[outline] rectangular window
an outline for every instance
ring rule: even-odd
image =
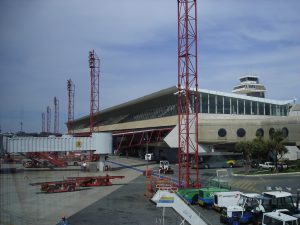
[[[237,114],[237,99],[233,98],[230,100],[232,101],[231,108],[232,108],[231,113],[233,114]]]
[[[245,103],[245,114],[247,115],[251,115],[251,105],[249,100],[246,100]]]
[[[252,103],[252,113],[253,115],[257,115],[257,103],[258,102],[254,101]]]
[[[264,103],[259,102],[259,115],[264,115]]]
[[[270,104],[269,103],[265,103],[265,113],[266,115],[270,115]]]
[[[230,98],[228,97],[224,97],[224,113],[226,114],[230,114]]]
[[[244,115],[244,100],[242,99],[238,99],[238,114],[242,115],[243,113]]]
[[[216,96],[217,98],[217,113],[219,114],[223,114],[223,98],[225,97],[221,96]]]
[[[202,113],[208,113],[208,94],[206,93],[202,93],[202,103],[201,101],[202,109]]]
[[[216,108],[215,95],[209,94],[209,113],[216,113],[216,109],[215,111]]]

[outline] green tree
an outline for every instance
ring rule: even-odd
[[[251,141],[243,141],[236,143],[235,147],[235,151],[240,152],[242,152],[244,156],[244,158],[246,162],[246,169],[249,170],[250,168],[250,163],[254,147],[253,142]]]
[[[258,137],[252,141],[253,143],[252,156],[260,161],[262,161],[262,159],[267,158],[268,152],[268,145],[266,141],[261,137]]]
[[[285,153],[286,154],[288,151],[286,147],[283,144],[284,139],[285,139],[281,130],[275,130],[275,132],[271,134],[270,139],[267,143],[267,147],[269,152],[272,153],[275,159],[275,167],[277,170],[278,162],[278,156],[279,154],[281,159]]]

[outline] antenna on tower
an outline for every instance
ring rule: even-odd
[[[90,133],[95,132],[95,115],[99,110],[99,86],[100,66],[100,60],[94,50],[91,50],[89,53],[89,65],[90,69],[91,89],[90,108]]]
[[[70,79],[68,80],[67,80],[68,98],[68,121],[67,126],[69,135],[74,133],[74,105],[75,89],[75,85],[71,79]]]

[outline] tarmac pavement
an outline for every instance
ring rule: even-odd
[[[45,169],[24,169],[21,164],[1,164],[0,185],[0,225],[6,225],[10,224],[17,225],[47,225],[56,224],[62,215],[69,217],[96,202],[125,185],[140,175],[138,172],[127,168],[122,169],[112,166],[112,171],[107,172],[110,175],[124,175],[125,179],[112,179],[113,186],[106,186],[86,188],[82,188],[80,191],[48,194],[40,192],[40,186],[31,186],[30,183],[50,181],[57,181],[62,180],[67,177],[82,176],[97,176],[106,175],[106,172],[85,173],[80,171],[80,167],[57,168],[53,170]],[[119,162],[137,166],[138,168],[145,169],[147,165],[142,161],[137,159],[129,158],[112,157],[113,160]],[[11,171],[16,172],[11,174]]]

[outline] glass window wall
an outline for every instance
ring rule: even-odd
[[[209,94],[209,113],[216,113],[216,106],[215,95]]]

